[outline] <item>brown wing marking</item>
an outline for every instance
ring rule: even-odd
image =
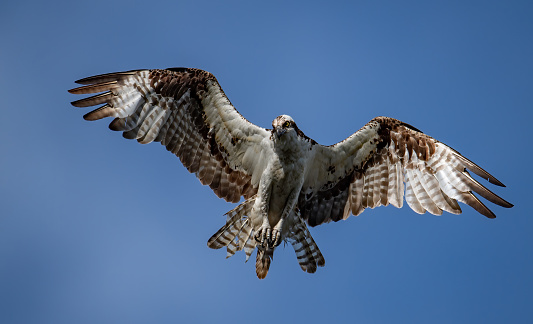
[[[211,73],[197,69],[176,68],[164,70],[139,70],[99,75],[85,78],[75,82],[86,85],[68,91],[77,94],[103,93],[72,102],[75,107],[86,107],[105,104],[83,116],[87,120],[96,120],[108,117],[116,117],[109,125],[111,130],[122,131],[125,138],[134,139],[143,144],[155,141],[160,142],[171,152],[177,156],[189,172],[196,174],[202,184],[209,185],[217,196],[231,202],[238,202],[241,196],[248,198],[254,195],[257,190],[251,183],[251,175],[239,168],[231,168],[227,161],[228,151],[222,141],[218,141],[216,135],[217,127],[207,122],[206,110],[214,108],[204,106],[209,86],[217,86],[219,91],[229,103],[216,79]]]
[[[474,194],[475,193],[495,204],[508,208],[514,206],[495,194],[471,177],[467,169],[494,184],[504,186],[501,182],[484,170],[454,150],[419,131],[415,128],[392,118],[378,117],[369,123],[378,123],[377,138],[368,138],[376,147],[361,161],[353,160],[353,167],[344,167],[348,172],[335,183],[327,183],[315,194],[303,192],[299,198],[299,207],[303,217],[312,226],[347,218],[350,214],[359,215],[364,209],[391,204],[401,209],[405,192],[406,203],[417,213],[429,212],[435,215],[440,215],[445,211],[455,214],[462,213],[457,201],[465,203],[486,217],[494,218],[495,214],[480,201]],[[345,141],[338,144],[344,145]]]

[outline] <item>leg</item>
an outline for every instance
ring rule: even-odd
[[[291,212],[295,207],[298,197],[299,190],[293,190],[288,197],[287,202],[284,208],[280,218],[278,222],[274,227],[272,231],[272,239],[268,241],[269,247],[276,247],[281,243],[283,230],[284,222]]]
[[[275,247],[280,245],[281,241],[281,236],[284,220],[283,216],[279,221],[274,228],[272,232],[272,239],[269,243],[271,247]]]
[[[271,183],[266,179],[262,179],[259,188],[256,200],[252,209],[252,216],[253,228],[257,229],[254,238],[259,245],[266,248],[267,242],[271,240],[272,230],[268,218],[269,205],[270,195],[270,191]]]
[[[266,247],[267,243],[271,241],[272,234],[272,230],[270,224],[268,220],[268,217],[262,217],[263,220],[259,229],[254,237],[257,243],[258,242],[262,247]]]

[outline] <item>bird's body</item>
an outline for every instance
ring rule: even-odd
[[[304,271],[315,272],[317,267],[325,264],[323,256],[309,233],[306,223],[312,226],[348,218],[350,214],[359,215],[364,209],[390,204],[401,208],[404,197],[411,208],[418,213],[428,212],[439,215],[446,211],[457,214],[461,212],[457,200],[467,204],[489,218],[496,217],[472,192],[477,193],[488,200],[503,207],[513,206],[490,191],[470,176],[467,169],[497,185],[504,186],[497,179],[449,147],[422,133],[418,129],[392,118],[377,117],[347,139],[331,146],[323,146],[304,135],[290,116],[282,115],[273,120],[271,130],[264,129],[249,122],[236,111],[227,98],[213,75],[202,70],[183,68],[162,70],[140,70],[100,75],[76,81],[86,85],[69,91],[76,94],[105,93],[73,102],[78,107],[104,105],[84,116],[88,121],[114,116],[110,129],[123,131],[126,138],[134,138],[143,144],[158,140],[170,151],[178,156],[186,168],[197,176],[202,184],[209,185],[218,196],[230,202],[238,202],[242,196],[244,201],[227,214],[226,224],[208,240],[208,246],[215,248],[227,247],[229,257],[239,250],[244,250],[248,258],[257,247],[256,270],[258,278],[265,278],[275,249],[283,241],[290,242],[294,248],[299,264]]]

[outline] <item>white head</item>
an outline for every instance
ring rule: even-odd
[[[276,136],[277,139],[279,139],[286,134],[295,133],[292,135],[297,135],[297,129],[298,129],[294,121],[291,116],[285,115],[281,115],[279,116],[273,120],[272,125],[272,134]]]

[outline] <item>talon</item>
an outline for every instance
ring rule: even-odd
[[[263,227],[258,230],[258,231],[254,238],[259,245],[263,247],[271,246],[272,238],[272,229]]]
[[[273,247],[276,247],[280,245],[281,241],[281,235],[279,231],[276,231],[275,236]]]
[[[281,243],[281,235],[283,227],[283,218],[279,220],[278,224],[274,227],[273,232],[273,239],[270,243],[270,246],[273,248],[279,246]]]
[[[266,238],[268,244],[271,240],[272,236],[272,230],[269,228],[267,228],[266,231]]]
[[[255,241],[260,243],[261,241],[262,231],[260,228],[254,237]]]
[[[273,232],[272,238],[269,242],[269,246],[270,248],[274,248],[278,246],[281,242],[281,234],[279,231],[275,230]]]

